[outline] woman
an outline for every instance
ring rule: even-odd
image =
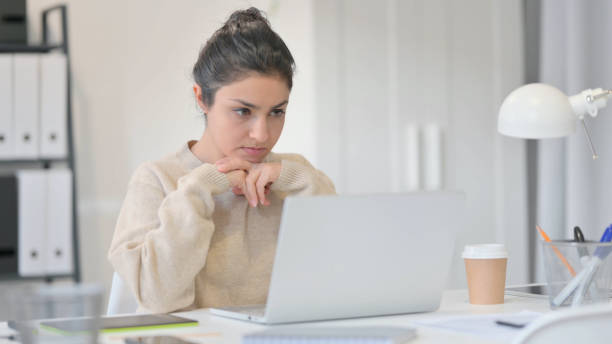
[[[292,83],[294,60],[286,45],[256,8],[234,12],[223,26],[206,42],[193,69],[195,97],[206,118],[206,127],[200,140],[187,142],[179,151],[158,161],[140,165],[130,180],[126,197],[120,213],[108,257],[114,268],[129,286],[139,304],[139,309],[155,312],[168,312],[185,309],[265,303],[269,284],[283,201],[289,195],[334,194],[335,190],[329,178],[311,166],[307,160],[297,154],[276,154],[271,152],[282,131]]]

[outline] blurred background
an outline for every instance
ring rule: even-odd
[[[580,222],[593,237],[610,222],[607,202],[612,155],[604,130],[612,125],[605,109],[592,127],[601,158],[593,163],[581,132],[570,138],[538,143],[504,137],[497,133],[497,111],[506,95],[521,84],[543,80],[572,95],[585,88],[612,87],[612,71],[604,63],[612,52],[606,43],[612,4],[607,1],[485,0],[274,0],[263,1],[213,0],[104,0],[27,0],[28,40],[32,43],[41,42],[40,12],[57,4],[67,4],[72,82],[80,268],[82,281],[100,284],[109,292],[113,270],[106,256],[129,178],[139,163],[160,158],[179,149],[187,140],[200,138],[205,124],[193,98],[191,70],[201,47],[233,10],[255,6],[266,12],[274,30],[282,37],[295,57],[297,68],[285,128],[275,151],[301,153],[333,179],[339,193],[365,193],[447,189],[465,191],[467,198],[466,225],[459,230],[448,288],[466,288],[461,250],[466,243],[503,242],[509,250],[508,284],[517,284],[542,280],[533,226],[538,222],[555,237],[570,235],[570,227]],[[27,282],[2,281],[0,289]]]

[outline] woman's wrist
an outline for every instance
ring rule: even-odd
[[[276,191],[287,191],[291,190],[296,183],[300,184],[304,182],[305,177],[303,172],[306,167],[298,162],[294,161],[287,160],[283,160],[279,162],[280,166],[279,175],[276,181],[271,186],[271,190]]]
[[[206,186],[212,194],[218,194],[227,191],[230,187],[230,183],[228,178],[225,174],[218,171],[215,165],[206,163],[204,163],[190,172],[190,173],[184,176],[179,179],[179,186],[183,185]]]

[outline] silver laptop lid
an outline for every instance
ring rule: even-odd
[[[454,246],[455,233],[461,230],[465,199],[463,193],[447,192],[416,192],[418,193],[336,196],[301,197],[285,199],[277,248],[266,309],[265,322],[278,323],[431,311],[438,308],[442,291],[446,283]]]

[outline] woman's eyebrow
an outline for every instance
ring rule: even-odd
[[[230,100],[238,102],[247,107],[249,107],[255,109],[259,109],[259,106],[257,106],[253,104],[243,100],[239,99],[230,99]],[[288,103],[288,100],[284,100],[284,101],[276,105],[272,106],[272,108],[277,108],[282,106]]]
[[[272,107],[273,108],[277,108],[282,106],[288,103],[288,100],[286,100]]]
[[[259,107],[253,104],[243,100],[239,99],[230,99],[230,100],[238,102],[247,107],[254,108],[254,109],[258,109]]]

